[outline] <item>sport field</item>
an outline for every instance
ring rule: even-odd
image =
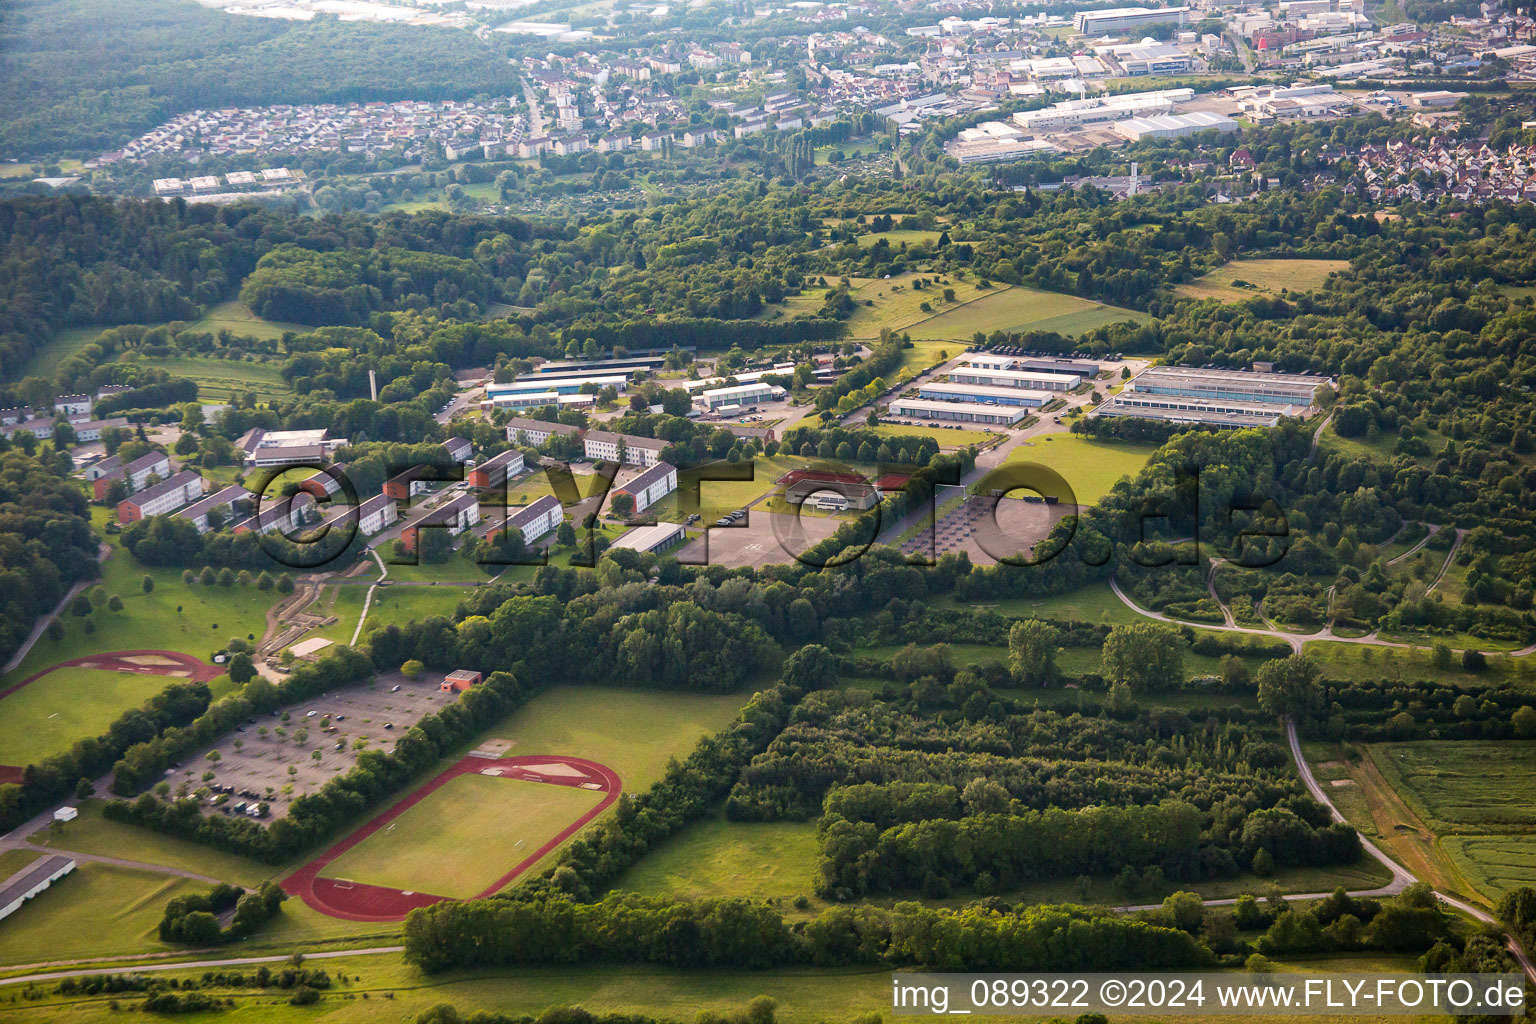
[[[788,898],[812,894],[818,856],[814,822],[731,822],[721,816],[692,825],[648,854],[616,883],[617,888],[646,894],[688,899],[713,897]]]
[[[207,889],[205,884],[170,876],[95,863],[85,863],[10,918],[0,922],[0,963],[23,963],[79,957],[150,952],[170,948],[159,941],[155,931],[169,898]]]
[[[277,363],[262,363],[217,359],[198,356],[182,356],[143,360],[145,366],[162,369],[175,376],[190,378],[198,383],[200,400],[225,401],[232,397],[252,390],[261,401],[292,394],[292,390],[282,378]]]
[[[1536,829],[1536,741],[1422,741],[1411,744],[1372,744],[1371,755],[1383,775],[1436,832],[1515,831]]]
[[[1067,433],[1038,436],[1021,444],[1008,454],[1006,463],[1038,463],[1058,472],[1071,488],[1080,505],[1092,505],[1102,498],[1120,479],[1136,475],[1158,448],[1154,445],[1106,442]]]
[[[1284,289],[1297,293],[1320,288],[1330,273],[1348,269],[1348,260],[1279,258],[1239,260],[1227,264],[1191,282],[1177,286],[1175,290],[1178,295],[1199,299],[1217,299],[1224,302],[1237,302],[1260,294],[1277,293]],[[1252,288],[1234,287],[1233,281],[1246,281]]]
[[[910,327],[910,333],[919,338],[969,340],[978,332],[1036,330],[1073,335],[1107,324],[1125,320],[1146,321],[1147,314],[1074,296],[1016,286],[993,292],[975,300],[943,311]]]
[[[586,758],[607,766],[620,776],[624,792],[634,793],[646,789],[661,778],[670,759],[686,757],[702,737],[719,731],[733,720],[748,698],[748,694],[727,695],[563,686],[552,688],[486,732],[485,736],[510,740],[512,744],[506,755],[558,754]]]
[[[925,328],[935,315],[990,293],[977,287],[973,280],[947,279],[949,283],[916,290],[911,285],[919,276],[931,279],[936,275],[924,272],[895,275],[888,279],[854,278],[854,288],[851,294],[858,307],[848,319],[849,337],[857,339],[871,339],[879,337],[882,327],[900,332],[911,328],[921,338],[948,338],[949,334],[935,334]],[[942,297],[945,288],[953,288],[956,294],[955,303],[946,303]],[[914,326],[920,323],[926,324],[924,330],[918,331]],[[969,340],[971,331],[957,336]],[[931,310],[925,311],[920,307],[926,302]]]
[[[127,708],[137,707],[178,679],[168,676],[67,667],[54,671],[0,701],[0,764],[27,765],[69,748],[77,740],[101,735]]]
[[[89,654],[152,647],[187,653],[205,659],[231,637],[258,638],[264,630],[266,610],[281,597],[276,590],[260,591],[256,587],[184,585],[178,569],[146,569],[118,547],[115,537],[107,539],[115,551],[104,564],[102,583],[108,594],[121,595],[125,606],[120,613],[101,608],[89,617],[97,629],[86,634],[82,619],[66,613],[61,619],[66,635],[60,643],[43,636],[16,670],[0,677],[0,690],[52,665]],[[156,584],[149,595],[142,591],[141,580],[147,574]],[[97,508],[92,514],[99,526],[106,512]],[[174,677],[159,677],[162,689]],[[218,682],[214,694],[221,695]],[[118,715],[128,707],[117,707]],[[12,697],[24,696],[25,689]]]
[[[470,898],[480,893],[554,835],[596,806],[605,794],[575,787],[473,775],[458,776],[406,811],[392,823],[343,854],[324,869],[324,876],[460,898]]]

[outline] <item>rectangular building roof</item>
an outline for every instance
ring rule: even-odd
[[[187,470],[182,470],[165,480],[137,492],[125,499],[130,503],[141,506],[167,493],[180,490],[193,480],[199,478],[197,474]]]
[[[1021,387],[1029,383],[1039,383],[1051,386],[1063,384],[1064,376],[1075,376],[1047,372],[993,368],[985,366],[968,365],[954,368],[947,372],[951,374],[966,374],[991,378],[1001,381],[1017,382],[1009,385],[1000,385],[1014,388]]]
[[[530,432],[545,432],[561,435],[569,435],[579,433],[581,428],[572,425],[555,422],[522,418],[512,418],[507,421],[506,426],[509,432],[515,432],[519,430]]]
[[[57,855],[45,857],[14,874],[0,886],[0,907],[8,906],[25,895],[43,881],[74,863],[73,858]]]
[[[920,385],[919,392],[962,396],[980,396],[984,398],[993,398],[1013,402],[1023,399],[1036,400],[1043,404],[1055,399],[1056,395],[1048,391],[1023,389],[1019,387],[956,383],[936,382]]]
[[[990,417],[1005,417],[1010,424],[1031,415],[1029,409],[1023,406],[1007,406],[987,405],[979,403],[918,399],[899,399],[891,403],[890,408],[898,415],[910,413],[950,416],[962,412]]]
[[[643,490],[664,479],[670,474],[676,472],[675,467],[665,462],[660,462],[647,469],[626,483],[618,486],[616,490],[633,494]]]
[[[624,549],[649,552],[682,536],[684,531],[681,525],[670,523],[659,523],[654,525],[638,527],[621,536],[611,545],[610,549]]]
[[[547,515],[555,508],[559,508],[561,504],[557,498],[551,495],[547,495],[542,497],[507,517],[505,524],[508,528],[513,527],[520,528],[525,525]]]
[[[176,515],[190,520],[198,518],[214,507],[231,505],[236,501],[253,499],[255,496],[243,486],[236,484],[224,488],[178,511]]]

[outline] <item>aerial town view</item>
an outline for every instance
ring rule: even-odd
[[[1497,0],[1104,0],[8,0],[0,25],[0,1023],[178,1020],[262,1024],[865,1024],[951,1014],[1082,1024],[1177,1020],[1536,1021],[1536,11]]]

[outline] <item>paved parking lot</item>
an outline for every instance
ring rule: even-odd
[[[676,550],[676,556],[683,564],[709,564],[730,567],[753,567],[786,562],[836,531],[843,521],[832,517],[798,516],[769,512],[755,508],[750,510],[744,526],[709,528],[701,537]]]
[[[430,673],[413,683],[396,672],[286,708],[274,715],[259,716],[186,760],[183,767],[167,772],[167,780],[177,792],[184,784],[190,793],[205,785],[232,786],[235,791],[224,804],[230,806],[250,799],[248,792],[270,804],[270,820],[284,815],[292,798],[317,791],[327,780],[353,767],[361,749],[391,750],[395,740],[423,717],[458,699],[456,693],[439,691],[440,677]],[[210,750],[219,753],[216,763],[207,758]],[[202,775],[211,770],[215,777],[205,783]],[[209,803],[207,813],[223,813]]]

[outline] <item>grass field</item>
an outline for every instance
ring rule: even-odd
[[[879,337],[882,327],[900,332],[929,321],[938,314],[989,293],[979,288],[973,281],[950,278],[948,284],[916,290],[911,286],[918,276],[932,278],[932,274],[905,273],[886,279],[855,279],[852,297],[858,307],[848,319],[849,336],[856,339],[871,339]],[[924,338],[949,338],[950,334],[934,334],[926,330],[919,331],[914,329],[913,333]],[[946,303],[942,297],[944,288],[953,288],[956,294],[955,303]],[[970,331],[957,336],[969,341]],[[921,308],[925,302],[931,307],[927,312]]]
[[[342,855],[325,869],[325,876],[459,898],[473,898],[539,846],[595,806],[604,794],[575,787],[465,774],[455,778],[404,813],[391,824]]]
[[[817,860],[816,828],[813,822],[732,822],[718,816],[695,824],[651,852],[617,882],[615,887],[645,894],[684,898],[729,897],[792,899],[812,892]]]
[[[125,709],[139,706],[177,680],[167,676],[66,667],[49,674],[0,701],[0,763],[24,766],[69,748],[76,740],[101,735]]]
[[[1492,903],[1513,889],[1536,885],[1536,845],[1529,836],[1448,836],[1441,839],[1441,847],[1456,866]]]
[[[0,922],[0,963],[21,963],[86,956],[100,956],[151,952],[168,948],[155,934],[169,898],[207,889],[204,884],[180,878],[95,863],[85,863],[12,916]]]
[[[1079,504],[1088,505],[1096,503],[1122,478],[1137,474],[1158,448],[1154,445],[1103,442],[1068,433],[1039,436],[1021,444],[1008,454],[1006,463],[1038,463],[1056,471],[1070,486]]]
[[[1017,617],[1034,617],[1066,621],[1113,624],[1145,622],[1149,620],[1133,611],[1117,598],[1106,583],[1095,583],[1066,594],[1040,598],[1018,598],[1001,600],[996,602],[967,604],[967,607],[991,609],[1004,616]]]
[[[184,329],[216,333],[221,330],[229,330],[232,334],[267,339],[280,339],[285,332],[307,333],[315,328],[299,323],[267,320],[254,314],[246,304],[236,299],[209,307],[202,317],[185,325]]]
[[[1475,673],[1462,669],[1457,658],[1450,668],[1433,668],[1427,651],[1414,651],[1326,641],[1313,641],[1305,644],[1305,652],[1323,666],[1327,677],[1341,680],[1360,681],[1383,679],[1414,680],[1431,678],[1438,682],[1481,686],[1502,682],[1514,685],[1529,685],[1536,667],[1526,659],[1508,659],[1490,656],[1486,670]]]
[[[900,447],[895,443],[899,438],[922,437],[932,437],[944,448],[957,448],[969,445],[982,445],[997,439],[999,435],[977,430],[953,429],[926,429],[896,425],[883,424],[872,428],[877,434],[891,439],[893,447]]]
[[[143,365],[164,370],[171,375],[193,379],[199,386],[199,399],[222,402],[248,391],[254,392],[260,402],[292,394],[292,388],[282,379],[278,363],[261,363],[218,359],[196,356],[143,359]]]
[[[910,332],[915,338],[970,340],[976,332],[1037,330],[1072,335],[1107,324],[1125,320],[1145,321],[1146,314],[1073,296],[1016,286],[993,292],[959,306],[949,308],[910,326]]]
[[[277,869],[188,840],[109,820],[102,815],[105,799],[95,798],[79,803],[80,816],[57,832],[45,830],[34,836],[34,841],[52,848],[150,863],[209,876],[244,886],[253,886],[276,875]]]
[[[292,1007],[285,992],[210,987],[205,991],[234,1000],[228,1019],[275,1024],[323,1020],[330,1024],[370,1024],[381,1019],[410,1021],[442,1002],[455,1006],[466,1018],[475,1010],[535,1018],[552,1006],[580,1006],[595,1014],[628,1013],[681,1022],[739,1014],[754,997],[765,994],[776,1001],[775,1019],[782,1024],[812,1024],[823,1021],[850,1021],[890,1013],[890,970],[789,968],[766,971],[734,970],[686,971],[657,967],[587,963],[546,968],[501,969],[485,968],[423,977],[392,955],[335,959],[324,965],[329,972],[347,975],[347,985],[327,993],[317,1006]],[[81,1024],[122,1020],[123,1011],[109,1008],[107,997],[61,997],[49,994],[13,1005],[6,1013],[23,1024],[60,1021]],[[1414,957],[1360,954],[1306,959],[1274,958],[1276,970],[1316,974],[1347,972],[1414,972]],[[1359,1024],[1394,1024],[1406,1018],[1365,1014],[1348,1017]],[[1251,1022],[1254,1017],[1216,1014],[1201,1017],[1212,1024]],[[1310,1022],[1339,1021],[1339,1017],[1291,1017],[1285,1019]],[[170,977],[201,977],[202,969],[170,973]],[[217,1014],[202,1014],[192,1019],[219,1019]]]
[[[893,249],[899,249],[902,244],[914,245],[921,242],[932,243],[937,242],[942,232],[937,230],[904,229],[899,228],[884,232],[861,234],[857,236],[858,245],[862,248],[872,247],[881,239],[885,239]]]
[[[619,775],[625,792],[639,792],[661,779],[670,758],[683,759],[703,736],[715,733],[733,720],[747,699],[747,694],[718,695],[605,688],[560,686],[549,690],[488,731],[487,736],[512,740],[508,756],[558,754],[587,758],[605,765]]]
[[[51,380],[60,363],[92,343],[109,326],[100,324],[66,328],[56,333],[31,356],[16,379],[28,376],[36,376]]]
[[[1227,264],[1191,282],[1177,286],[1175,290],[1178,295],[1199,299],[1217,299],[1224,302],[1237,302],[1260,294],[1279,293],[1283,288],[1292,292],[1302,292],[1320,288],[1330,273],[1347,269],[1348,260],[1279,258],[1239,260]],[[1253,288],[1235,287],[1233,282],[1239,280],[1252,284]]]
[[[43,855],[35,851],[22,849],[11,849],[0,852],[0,882],[25,868]]]
[[[1536,741],[1421,741],[1410,744],[1373,744],[1372,755],[1383,775],[1425,821],[1439,833],[1536,829]]]

